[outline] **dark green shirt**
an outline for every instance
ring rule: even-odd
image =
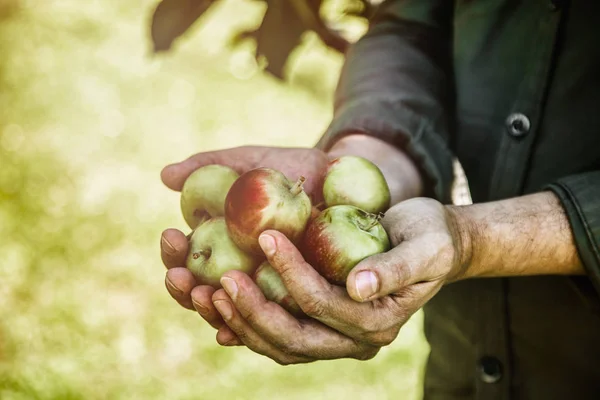
[[[525,399],[529,400],[600,399],[600,180],[600,2],[593,0],[456,0],[401,0],[385,2],[372,22],[369,33],[350,50],[337,93],[335,118],[320,144],[325,149],[346,133],[362,131],[401,146],[419,165],[434,197],[449,202],[452,179],[452,157],[458,157],[466,172],[474,202],[496,200],[551,189],[559,196],[567,212],[588,277],[538,277],[470,280],[446,286],[425,308],[425,331],[431,347],[425,382],[425,399]]]

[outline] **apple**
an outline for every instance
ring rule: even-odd
[[[325,175],[323,187],[323,196],[327,208],[338,205],[352,205],[370,213],[378,213],[386,211],[390,205],[390,191],[384,176],[378,167],[370,161],[364,158],[355,156],[342,156],[329,162]]]
[[[259,262],[257,259],[245,253],[235,245],[235,243],[229,238],[225,221],[223,217],[215,217],[204,222],[195,229],[189,241],[189,249],[186,261],[186,266],[192,273],[200,285],[209,285],[215,288],[220,288],[220,279],[225,272],[232,270],[238,270],[251,275],[255,270]]]
[[[378,215],[366,212],[356,207],[348,205],[338,205],[326,209],[316,218],[309,223],[301,246],[302,253],[306,260],[310,264],[331,283],[345,286],[346,279],[351,270],[362,260],[372,255],[388,251],[390,247],[390,242],[387,234],[380,222],[382,214]]]
[[[288,311],[291,314],[297,317],[304,317],[306,316],[298,304],[289,293],[282,280],[278,272],[272,267],[268,261],[264,261],[257,269],[254,274],[254,280],[267,299],[278,304]]]
[[[224,215],[224,205],[226,196],[232,185],[239,176],[237,172],[230,168],[222,165],[207,165],[193,172],[186,180],[182,188],[180,204],[183,216],[190,228],[194,229],[199,225],[210,218]]]
[[[285,175],[278,171],[267,168],[258,168],[249,171],[240,176],[234,183],[228,193],[225,202],[225,218],[229,234],[232,239],[242,250],[255,255],[264,255],[257,240],[259,236],[263,231],[270,229],[278,230],[287,236],[292,242],[297,244],[301,239],[311,215],[312,208],[310,199],[302,188],[305,178],[301,176],[295,184],[287,179]]]

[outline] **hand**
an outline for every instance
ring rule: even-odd
[[[266,231],[261,235],[260,243],[269,261],[280,274],[287,288],[305,313],[314,319],[297,320],[276,304],[266,300],[256,285],[244,274],[234,270],[226,273],[221,281],[224,288],[215,292],[211,298],[225,321],[227,331],[232,331],[243,344],[258,353],[268,356],[280,364],[303,363],[321,359],[349,358],[368,359],[376,355],[380,347],[391,343],[410,316],[424,305],[447,282],[457,278],[461,270],[460,236],[455,228],[451,210],[431,199],[415,199],[401,203],[389,210],[383,222],[395,247],[389,252],[368,258],[355,267],[347,280],[347,290],[330,284],[305,262],[300,253],[284,235],[275,231]]]
[[[200,153],[191,157],[180,163],[170,165],[163,169],[161,176],[165,185],[174,190],[180,191],[185,181],[190,174],[200,167],[211,164],[227,165],[241,174],[254,168],[261,167],[268,167],[276,169],[282,172],[292,180],[302,175],[306,178],[305,189],[314,202],[320,201],[323,173],[329,160],[326,154],[318,149],[308,148],[286,148],[254,147],[248,146],[219,151]],[[215,328],[223,327],[223,321],[212,305],[211,299],[214,289],[209,286],[196,286],[196,282],[190,271],[184,267],[185,259],[188,249],[188,240],[183,232],[173,229],[169,229],[163,232],[161,239],[161,256],[164,264],[168,270],[166,275],[165,284],[170,294],[179,304],[188,309],[195,310]],[[218,339],[220,343],[230,342],[235,343],[235,335],[225,329],[219,333]]]
[[[328,160],[344,155],[356,155],[371,159],[383,172],[390,187],[393,203],[420,194],[422,184],[416,168],[405,154],[396,148],[380,140],[361,134],[347,135],[336,143],[327,154],[317,149],[285,149],[262,147],[244,147],[227,150],[198,154],[181,163],[167,166],[161,174],[164,184],[175,190],[181,190],[185,179],[196,169],[209,164],[222,164],[230,166],[240,173],[259,166],[265,166],[277,169],[290,177],[303,175],[308,179],[304,187],[315,202],[320,201],[322,184],[321,179]],[[163,262],[168,269],[165,284],[172,297],[183,307],[196,311],[214,327],[219,330],[216,340],[221,344],[235,345],[242,343],[232,331],[228,329],[211,301],[214,289],[207,286],[197,286],[193,277],[187,269],[183,268],[188,247],[187,239],[183,233],[174,229],[164,231],[161,240],[161,255]]]

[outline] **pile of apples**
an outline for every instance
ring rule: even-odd
[[[366,257],[387,251],[390,246],[389,238],[379,220],[390,205],[390,191],[383,175],[376,165],[362,157],[344,156],[329,162],[323,181],[324,210],[312,206],[309,196],[303,191],[304,177],[299,177],[296,182],[290,181],[282,172],[267,168],[256,168],[239,176],[233,169],[220,165],[208,165],[197,170],[188,177],[182,189],[181,208],[184,218],[193,231],[189,238],[190,245],[185,265],[193,274],[199,284],[219,288],[221,275],[230,270],[239,270],[251,276],[269,300],[276,302],[296,316],[303,316],[301,309],[289,294],[279,275],[266,260],[258,241],[259,234],[270,229],[280,231],[297,246],[308,263],[331,283],[343,286],[351,269]]]

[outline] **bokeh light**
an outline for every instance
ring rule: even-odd
[[[343,57],[324,47],[314,35],[307,34],[301,47],[294,52],[288,70],[290,82],[281,82],[263,73],[245,45],[232,50],[228,45],[235,30],[257,26],[264,11],[263,3],[243,0],[223,0],[202,23],[196,24],[171,53],[159,56],[149,55],[148,25],[154,2],[105,0],[0,1],[0,399],[235,399],[418,398],[427,347],[422,337],[420,313],[404,327],[397,341],[369,362],[341,360],[284,368],[243,348],[219,348],[214,339],[215,332],[196,315],[177,306],[164,291],[164,271],[159,256],[158,239],[164,227],[186,228],[179,211],[179,196],[160,184],[160,168],[197,152],[247,144],[279,146],[312,146],[323,132],[332,116],[332,96]],[[364,25],[354,21],[349,29],[357,36],[364,31]]]

